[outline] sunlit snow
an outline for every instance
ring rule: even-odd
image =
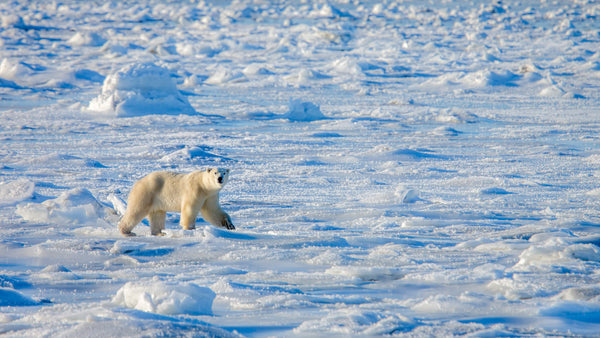
[[[164,336],[275,337],[393,335],[414,337],[477,336],[596,336],[600,330],[600,4],[593,0],[561,1],[245,1],[21,1],[0,1],[0,334],[12,337]],[[215,166],[231,169],[231,178],[220,194],[221,206],[231,215],[236,231],[217,228],[198,218],[196,230],[181,230],[177,213],[167,214],[166,237],[152,237],[146,220],[136,228],[137,237],[123,237],[116,228],[131,187],[140,178],[156,170],[187,172]]]

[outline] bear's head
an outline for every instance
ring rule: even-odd
[[[227,183],[229,174],[229,169],[217,168],[207,168],[206,171],[210,176],[210,180],[215,186],[216,187],[220,189],[221,188]]]

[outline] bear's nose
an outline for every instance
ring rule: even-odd
[[[218,177],[218,183],[223,183],[223,177],[219,176],[221,177]]]

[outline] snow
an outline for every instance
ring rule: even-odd
[[[117,213],[111,208],[105,207],[99,203],[89,190],[82,188],[75,188],[62,193],[57,199],[50,199],[40,203],[24,203],[17,206],[15,213],[27,221],[45,223],[66,225],[75,224],[106,224],[111,221],[111,215],[113,222]]]
[[[112,301],[115,304],[136,309],[141,311],[167,315],[189,314],[192,315],[212,315],[212,304],[216,294],[209,288],[205,287],[200,287],[192,283],[169,283],[155,280],[147,282],[128,282],[122,288],[118,290],[116,295]]]
[[[296,99],[294,100],[290,100],[289,106],[289,110],[283,117],[291,121],[301,122],[308,122],[320,120],[326,118],[321,111],[320,107],[311,102],[304,102],[300,100]]]
[[[11,288],[6,288],[2,287],[0,290],[0,306],[6,307],[7,306],[15,307],[20,306],[28,306],[37,305],[40,303],[36,301]]]
[[[175,83],[172,79],[168,69],[156,65],[152,63],[134,63],[127,66],[113,74],[108,75],[104,81],[101,95],[91,100],[88,108],[90,112],[115,115],[120,117],[133,116],[140,116],[148,114],[192,114],[196,112],[188,101],[178,90]]]
[[[26,0],[0,3],[0,299],[0,334],[11,337],[82,336],[304,337],[309,336],[596,336],[600,327],[600,152],[598,115],[600,80],[600,6],[594,1],[473,1],[469,2],[369,1],[201,1],[53,2]],[[179,213],[168,213],[164,237],[152,237],[146,220],[136,228],[135,238],[122,237],[116,227],[133,183],[150,172],[160,170],[187,172],[213,166],[231,168],[231,177],[219,199],[236,226],[235,232],[216,228],[198,218],[196,231],[179,228]]]
[[[29,199],[33,197],[35,186],[34,188],[34,183],[26,179],[17,180],[8,182],[0,182],[0,206],[15,204],[22,201]]]

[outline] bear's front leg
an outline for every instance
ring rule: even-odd
[[[225,213],[224,216],[221,221],[221,227],[223,227],[229,230],[235,230],[235,227],[232,222],[229,215]]]
[[[229,230],[234,230],[235,228],[233,224],[229,215],[220,208],[218,201],[218,195],[214,195],[206,200],[204,204],[201,209],[202,216],[204,220],[210,223],[215,226],[225,228]]]

